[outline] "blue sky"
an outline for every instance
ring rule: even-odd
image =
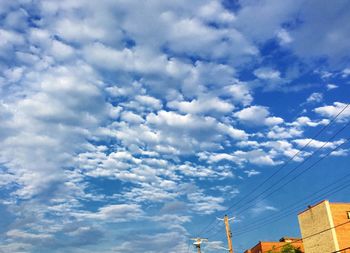
[[[350,109],[344,110],[323,132],[311,139],[350,103],[350,30],[349,1],[345,0],[264,0],[220,1],[214,0],[170,1],[152,0],[142,1],[126,0],[76,1],[2,0],[0,8],[0,252],[29,253],[148,252],[194,252],[188,246],[190,237],[199,235],[210,239],[203,252],[218,252],[214,247],[226,245],[224,229],[220,222],[203,229],[216,218],[226,214],[235,218],[231,225],[235,252],[241,252],[262,240],[277,240],[283,236],[300,236],[296,214],[308,205],[304,199],[327,185],[337,186],[349,171],[349,131]],[[324,156],[322,161],[306,172],[268,197],[253,197],[270,186],[282,184]],[[295,212],[273,223],[257,228],[259,223],[268,217],[284,216],[291,204],[300,202]],[[326,197],[332,201],[350,202],[350,190],[346,188]],[[253,189],[279,169],[279,173],[254,193],[243,199]],[[280,180],[290,172],[288,179]]]

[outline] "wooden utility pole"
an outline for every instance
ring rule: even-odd
[[[201,246],[202,242],[207,241],[209,240],[202,238],[192,238],[192,240],[196,242],[193,243],[197,249],[197,252],[200,253],[201,253]]]
[[[229,253],[233,253],[232,240],[232,235],[229,224],[229,220],[233,219],[234,218],[229,219],[227,215],[225,215],[224,220],[225,225],[226,229],[227,239],[228,243],[228,247]]]

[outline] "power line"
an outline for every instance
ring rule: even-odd
[[[293,241],[293,243],[301,241],[299,242],[301,242],[306,239],[309,239],[310,238],[318,235],[333,229],[339,227],[343,226],[350,223],[350,221],[348,221],[343,223],[342,223],[335,226],[331,227],[327,229],[325,229],[316,233],[305,237],[297,240]],[[278,249],[284,247],[286,245],[290,244],[292,243],[288,243],[282,246],[279,246],[273,249]],[[267,253],[269,251],[263,251],[265,252],[261,252],[263,253]]]
[[[267,195],[261,199],[261,200],[265,199],[273,194],[290,183],[298,177],[305,173],[306,172],[311,169],[320,162],[327,157],[333,152],[350,140],[350,138],[349,137],[346,141],[341,144],[337,146],[329,152],[324,156],[319,159],[311,165],[304,170],[299,173],[278,188],[271,192]],[[238,211],[238,215],[250,208],[254,206],[255,204],[251,205],[250,205],[244,209],[239,212]],[[350,125],[350,122],[349,123]]]
[[[278,169],[271,175],[256,187],[251,191],[227,209],[226,212],[236,206],[240,203],[245,199],[255,192],[260,188],[267,182],[282,170],[286,165],[300,154],[304,149],[310,145],[313,140],[314,139],[320,135],[323,131],[336,121],[337,118],[348,108],[349,104],[347,104],[337,115],[315,134],[302,148],[289,159]],[[205,232],[209,229],[210,226],[214,224],[216,220],[215,219],[206,226],[198,233],[199,235]]]
[[[326,155],[322,157],[315,162],[304,170],[297,174],[292,178],[289,180],[284,184],[283,184],[279,187],[261,199],[261,200],[265,199],[273,194],[290,183],[298,177],[305,173],[309,170],[311,169],[321,161],[327,157],[333,152],[341,146],[345,144],[350,138],[344,142],[339,145],[333,149]],[[254,204],[247,206],[247,207],[239,212],[238,213],[237,215],[241,214],[241,213],[250,208],[254,206],[256,204]],[[341,131],[344,129],[343,127],[340,131]],[[343,177],[342,179],[346,178],[347,177]],[[321,190],[321,191],[325,189],[325,188]],[[339,130],[338,132],[339,134]],[[349,176],[348,174],[347,176]],[[315,192],[314,194],[316,194]],[[215,233],[214,234],[215,236]]]
[[[270,224],[274,223],[291,215],[295,213],[296,212],[300,211],[300,209],[308,203],[312,202],[316,202],[332,195],[350,186],[350,179],[342,184],[335,187],[324,193],[317,196],[313,198],[308,197],[307,199],[311,199],[310,200],[302,202],[303,203],[297,202],[295,203],[286,208],[283,208],[283,213],[281,213],[282,211],[276,215],[270,216],[256,223],[251,223],[242,230],[235,230],[234,236],[236,237],[250,232],[266,226]],[[325,187],[325,189],[328,188],[334,184],[334,183],[331,184]],[[323,190],[319,190],[321,191],[314,192],[311,196],[320,192]],[[349,173],[346,177],[350,177]],[[292,207],[295,206],[294,208],[290,208],[288,207]]]
[[[278,188],[271,192],[266,196],[261,199],[261,200],[265,199],[285,186],[293,181],[298,177],[307,172],[307,171],[311,169],[321,161],[327,157],[341,146],[343,145],[350,140],[350,138],[349,138],[344,142],[342,143],[333,149],[327,154],[319,159],[303,171],[296,175]],[[345,187],[342,187],[344,185],[339,186],[342,188],[335,192],[332,191],[339,189],[337,188],[333,189],[323,194],[325,196],[327,196],[327,194],[333,194],[349,186],[350,185],[345,185]],[[318,193],[323,191],[332,185],[333,184],[329,185],[328,185],[320,190],[320,191],[314,193],[308,197],[306,198],[314,197],[314,195]],[[253,204],[240,211],[237,215],[241,214],[242,213],[248,209],[254,206],[256,204]],[[280,217],[278,220],[282,219],[292,214],[298,210],[293,211],[288,215]],[[349,176],[350,176],[350,174],[347,174],[347,175],[340,180],[340,181],[344,179]],[[291,207],[296,204],[300,205],[300,202],[290,205]],[[269,216],[269,220],[270,220],[274,217]],[[262,224],[269,224],[274,222],[266,223],[266,222]],[[214,235],[218,233],[219,232],[214,231]],[[250,233],[251,230],[246,231]],[[322,195],[318,197],[318,198],[322,197]],[[251,229],[254,230],[256,229]]]
[[[337,253],[346,252],[346,250],[350,250],[350,247],[346,247],[348,248],[343,248],[343,249],[332,252],[333,253]]]
[[[285,175],[280,179],[279,179],[277,183],[278,183],[282,182],[280,181],[286,178],[309,160],[318,152],[328,145],[333,139],[347,127],[350,125],[350,121],[346,124],[328,139],[327,141],[323,143],[323,145],[313,152],[310,156],[305,159],[299,164],[291,170]],[[269,190],[276,186],[273,183],[271,186],[264,190],[264,191],[253,198],[251,200],[247,201],[249,203],[254,200],[261,196]],[[240,207],[242,208],[244,205]],[[344,144],[343,142],[341,145]],[[240,208],[236,209],[239,210]]]
[[[305,206],[305,203],[315,202],[319,199],[323,199],[324,198],[332,195],[350,186],[350,180],[345,181],[338,185],[337,183],[341,182],[345,179],[350,177],[350,174],[347,174],[347,175],[343,177],[339,180],[338,179],[330,184],[315,192],[314,192],[305,198],[301,200],[297,201],[292,204],[280,209],[283,210],[284,214],[288,211],[294,209]],[[277,216],[281,216],[278,214],[270,216],[266,217],[269,219],[275,218],[273,217]],[[318,194],[324,191],[329,188],[331,188],[329,190],[321,194]],[[261,221],[265,221],[267,219],[261,219],[260,218],[259,223],[261,223]],[[251,223],[247,225],[249,226],[254,224],[255,223]]]
[[[326,129],[348,108],[349,104],[347,104],[331,121],[317,132],[304,146],[289,159],[288,159],[286,163],[285,163],[279,168],[271,175],[256,187],[250,192],[243,197],[236,203],[228,208],[229,211],[232,207],[239,205],[238,204],[243,201],[242,200],[247,198],[247,197],[253,193],[267,182],[273,177],[277,174],[291,161],[295,158],[312,143],[312,141],[316,138]]]
[[[264,222],[259,222],[257,227],[255,227],[257,224],[250,223],[252,225],[248,225],[248,229],[247,230],[245,226],[245,229],[240,231],[236,231],[239,233],[235,233],[235,236],[239,236],[250,232],[266,226],[270,224],[274,223],[291,215],[299,211],[301,207],[299,207],[299,206],[287,211],[283,208],[283,213],[281,213],[277,215],[268,217],[269,218],[262,221]],[[328,193],[318,197],[314,200],[309,202],[317,202],[317,200],[322,200],[326,196],[330,196],[349,187],[350,185],[350,181],[347,182],[347,183],[337,187],[338,188],[334,189]],[[304,206],[305,204],[301,205]]]
[[[263,200],[267,198],[290,183],[311,169],[320,162],[327,157],[333,152],[335,151],[350,140],[350,138],[347,138],[345,142],[339,145],[335,148],[333,149],[325,155],[323,156],[315,162],[310,166],[305,169],[299,173],[297,174],[279,187],[271,192],[267,195],[261,198],[260,200]],[[255,204],[253,205],[249,205],[238,213],[239,214],[240,214],[245,211],[254,206]],[[286,177],[282,178],[283,179]],[[269,189],[271,189],[270,187]],[[350,125],[350,122],[349,123]]]

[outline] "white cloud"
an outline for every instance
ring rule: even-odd
[[[349,155],[350,149],[340,149],[342,148],[338,149],[330,153],[332,154],[329,155],[336,156],[343,156],[345,157]]]
[[[231,55],[241,55],[243,56],[256,55],[257,51],[255,47],[250,44],[241,33],[234,29],[217,29],[204,25],[200,20],[192,18],[188,18],[176,20],[172,14],[162,14],[162,22],[171,23],[169,37],[169,47],[176,52],[185,52],[208,58],[219,58],[224,56],[227,52]],[[208,49],[215,45],[217,50],[210,50]],[[199,43],[195,40],[199,37],[203,39]],[[236,50],[228,50],[231,48],[236,48]],[[234,45],[237,47],[230,47]]]
[[[287,123],[287,125],[289,125],[299,127],[307,126],[312,127],[316,127],[320,125],[325,125],[329,124],[330,121],[328,119],[324,119],[317,121],[312,121],[309,117],[305,116],[301,116],[303,117],[298,117],[295,121],[291,123]]]
[[[275,207],[271,205],[269,205],[263,202],[259,202],[255,205],[256,206],[252,208],[251,211],[254,216],[256,216],[268,211],[277,211],[279,210]]]
[[[235,20],[235,18],[234,14],[225,9],[219,2],[215,1],[211,1],[206,4],[200,7],[199,11],[198,12],[199,17],[203,19],[208,22],[231,23]]]
[[[340,120],[345,120],[349,118],[350,116],[350,112],[349,108],[345,109],[347,105],[347,104],[339,102],[334,102],[333,105],[324,106],[316,108],[314,110],[316,113],[321,115],[325,117],[332,118],[336,117],[342,110],[344,110],[338,117],[337,119]]]
[[[280,42],[282,45],[291,43],[293,40],[293,39],[290,34],[289,34],[287,30],[283,29],[279,30],[276,34],[277,38],[281,41]]]
[[[160,130],[160,134],[166,138],[162,139],[166,141],[170,144],[178,147],[182,146],[183,152],[186,145],[190,144],[189,149],[190,147],[194,150],[198,150],[199,146],[195,147],[195,145],[211,145],[211,141],[222,139],[223,135],[228,136],[235,140],[244,139],[248,136],[243,130],[240,130],[228,125],[218,122],[215,118],[207,116],[208,117],[201,117],[189,114],[183,115],[170,111],[161,110],[157,114],[151,113],[146,118],[147,124],[152,127],[156,127]]]
[[[270,166],[278,165],[280,163],[275,161],[274,161],[270,155],[266,153],[262,150],[260,149],[256,149],[258,150],[246,151],[235,151],[234,154],[235,156],[240,158],[243,162],[245,160],[250,162],[252,164],[263,166],[265,165]]]
[[[217,162],[224,160],[231,161],[237,163],[241,162],[240,161],[240,159],[230,154],[222,153],[218,153],[220,154],[213,154],[208,157],[208,162],[214,163]]]
[[[30,251],[33,247],[33,245],[29,243],[25,243],[13,242],[14,243],[3,244],[0,246],[0,250],[3,252],[14,252],[25,253]]]
[[[318,92],[316,92],[312,93],[307,99],[306,102],[309,103],[319,103],[323,101],[323,94]]]
[[[59,59],[65,59],[70,57],[74,55],[73,54],[74,49],[70,46],[59,41],[55,40],[53,40],[52,43],[51,51],[53,55]]]
[[[9,237],[20,239],[23,239],[28,241],[37,240],[45,240],[53,238],[53,236],[48,234],[38,234],[30,233],[16,229],[12,229],[14,230],[10,230],[5,234]]]
[[[253,169],[251,170],[245,170],[244,173],[246,173],[248,177],[256,176],[257,175],[261,174],[261,172],[259,171],[257,171]]]
[[[202,166],[198,166],[188,163],[186,163],[179,166],[176,166],[176,170],[180,171],[183,174],[190,177],[197,177],[201,179],[216,178],[232,178],[233,176],[232,172],[230,170],[223,168],[222,170],[220,167],[214,168],[211,166],[206,166],[208,167]]]
[[[328,84],[327,85],[327,90],[332,90],[338,88],[338,86],[334,84],[330,84],[332,83]]]
[[[187,195],[188,200],[194,204],[190,205],[195,212],[202,214],[211,214],[217,211],[221,211],[226,209],[225,208],[222,204],[224,202],[224,198],[220,197],[208,196],[204,195],[201,191],[197,192],[191,193]]]
[[[301,136],[303,133],[304,132],[300,129],[295,127],[291,127],[287,128],[285,127],[275,126],[268,132],[267,136],[268,138],[277,139],[284,139],[296,137]]]
[[[349,16],[339,11],[343,8],[347,8],[347,3],[343,2],[335,6],[326,1],[319,2],[317,1],[309,4],[308,6],[298,7],[299,11],[298,15],[303,17],[304,25],[290,31],[292,37],[296,40],[290,45],[298,56],[313,59],[321,57],[327,57],[329,62],[333,65],[339,67],[340,67],[347,62],[342,60],[343,52],[350,50],[346,39],[350,34],[349,30],[341,24],[348,23],[350,20]],[[324,15],[319,15],[319,11],[323,11]]]
[[[78,218],[84,218],[102,220],[113,223],[114,222],[124,222],[132,220],[139,219],[143,214],[143,212],[140,206],[141,205],[133,204],[117,204],[113,205],[110,205],[99,208],[99,209],[96,213],[90,212],[83,212],[73,214]]]
[[[23,77],[23,73],[25,69],[22,67],[16,67],[14,68],[7,69],[4,71],[4,75],[7,81],[10,82],[18,82]]]
[[[139,115],[129,111],[125,111],[121,113],[121,118],[122,120],[130,123],[139,124],[145,121],[144,120],[140,115],[139,117]]]
[[[346,141],[343,139],[336,141],[331,142],[327,142],[311,139],[298,139],[291,141],[295,143],[300,147],[304,147],[307,143],[308,145],[308,147],[313,148],[321,148],[321,147],[333,149]]]
[[[14,31],[2,29],[0,27],[0,37],[2,38],[0,44],[0,54],[4,54],[5,53],[3,50],[9,49],[13,46],[22,44],[24,41],[24,39],[21,34],[18,33]]]
[[[221,192],[225,197],[226,198],[231,199],[237,196],[240,192],[236,187],[230,185],[226,185],[222,186],[223,185],[218,185],[214,187],[211,187],[212,190],[215,190]]]
[[[171,253],[180,252],[186,252],[188,249],[187,238],[184,234],[183,230],[178,231],[169,231],[158,233],[150,234],[146,234],[140,235],[129,240],[123,242],[113,247],[112,252],[120,252],[131,253],[136,251],[141,252],[145,251],[146,252],[155,252],[164,253],[169,252],[169,248],[172,249]]]
[[[349,23],[349,16],[339,10],[347,8],[347,3],[343,2],[336,5],[332,5],[327,1],[312,1],[306,7],[304,1],[298,0],[287,0],[282,2],[271,0],[257,2],[253,1],[245,1],[241,4],[241,8],[236,17],[235,26],[249,38],[260,43],[266,42],[267,40],[272,39],[274,35],[284,29],[293,40],[289,43],[285,45],[295,53],[299,57],[305,60],[312,60],[324,57],[328,59],[333,64],[340,68],[347,64],[343,57],[345,52],[349,51],[349,44],[346,39],[349,37],[349,30],[341,24]],[[303,25],[291,28],[282,28],[284,24],[296,19],[303,20]],[[321,10],[324,15],[318,15]],[[257,17],[256,13],[260,13]],[[332,46],[337,44],[337,47]]]
[[[238,118],[241,122],[250,125],[264,125],[271,126],[278,125],[284,122],[283,118],[277,117],[269,117],[270,113],[267,107],[259,106],[252,106],[245,108],[238,112],[234,113],[234,116]]]
[[[25,9],[21,8],[17,8],[10,11],[7,11],[7,14],[5,19],[4,20],[4,26],[16,29],[21,28],[21,29],[25,29],[28,27],[27,20],[27,19],[29,16],[28,12]]]
[[[85,21],[75,18],[64,18],[58,19],[54,26],[54,30],[58,35],[67,40],[74,42],[80,42],[97,40],[107,38],[107,31],[100,26],[91,23],[85,20]],[[49,5],[47,1],[43,6],[44,8]]]
[[[250,105],[253,100],[253,98],[249,89],[247,85],[239,83],[238,84],[234,84],[224,87],[224,94],[227,95],[231,96],[234,102],[243,104],[245,106]]]
[[[1,140],[1,160],[16,177],[16,181],[20,186],[16,193],[20,197],[28,198],[34,194],[42,194],[57,181],[65,180],[64,170],[62,168],[69,164],[75,151],[79,150],[86,141],[86,139],[105,115],[105,105],[100,92],[96,85],[93,72],[86,66],[81,63],[81,66],[59,67],[52,68],[43,73],[32,74],[31,79],[25,79],[29,84],[33,82],[38,92],[29,91],[26,97],[20,100],[6,101],[7,108],[12,108],[9,112],[11,116],[3,124],[11,133]],[[21,152],[21,156],[14,156],[17,152]]]
[[[167,61],[164,55],[157,55],[152,52],[146,48],[139,48],[131,49],[125,48],[121,50],[117,50],[113,48],[107,46],[100,43],[95,43],[88,46],[84,49],[84,54],[88,62],[97,66],[103,69],[118,71],[132,71],[144,73],[150,73],[155,72],[157,73],[163,71],[167,63]]]
[[[181,194],[177,192],[176,186],[178,186],[174,183],[170,189],[169,184],[165,185],[167,186],[161,185],[157,185],[150,183],[143,183],[138,187],[133,187],[132,189],[126,190],[117,195],[119,199],[126,201],[130,201],[130,200],[134,201],[138,203],[156,203],[158,202],[163,203],[167,201],[173,200]]]
[[[268,116],[269,114],[269,112],[267,108],[266,107],[258,106],[253,106],[242,109],[241,111],[234,113],[234,116],[238,118],[240,121],[245,123],[255,125],[264,124],[264,122]]]
[[[287,0],[282,3],[278,1],[262,1],[258,3],[251,1],[246,1],[242,2],[241,9],[238,13],[237,18],[236,24],[239,28],[243,32],[252,39],[259,42],[265,41],[274,37],[275,33],[281,29],[281,25],[285,20],[289,20],[297,12],[300,5],[300,1],[293,1]],[[256,26],[256,24],[260,24],[260,27]],[[255,14],[260,13],[260,16]],[[269,18],[264,18],[268,16]]]
[[[250,147],[255,148],[260,146],[260,144],[256,141],[251,141],[247,140],[249,141],[242,141],[237,143],[236,145],[241,148],[248,147]]]
[[[247,151],[237,150],[230,154],[226,153],[216,153],[210,154],[207,158],[208,162],[211,163],[216,163],[225,160],[233,162],[239,165],[243,165],[246,163],[250,163],[255,165],[264,166],[272,166],[280,164],[280,162],[276,161],[274,161],[272,156],[261,149],[254,149],[256,150]]]
[[[350,68],[345,68],[342,72],[342,77],[345,78],[349,76],[350,74]]]
[[[290,158],[293,157],[293,160],[298,161],[302,161],[304,157],[308,155],[308,153],[306,152],[301,152],[301,150],[295,149],[291,143],[285,140],[277,140],[275,141],[270,141],[261,143],[260,146],[270,148],[269,154],[274,157],[278,157],[282,156]]]
[[[141,104],[145,106],[151,107],[152,108],[156,110],[160,110],[162,107],[162,102],[160,100],[150,96],[144,95],[139,95],[135,97],[135,100],[139,102]]]
[[[281,73],[278,71],[271,68],[260,68],[255,70],[254,71],[254,75],[259,78],[265,80],[278,80],[282,77],[280,77]]]
[[[193,100],[189,102],[187,101],[172,101],[167,104],[167,106],[173,109],[178,109],[180,112],[187,113],[195,114],[220,113],[226,114],[230,112],[234,109],[233,105],[220,99],[216,97],[203,97],[196,100]]]

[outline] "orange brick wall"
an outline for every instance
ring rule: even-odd
[[[350,203],[331,203],[330,206],[334,223],[334,227],[335,226],[339,225],[348,221],[350,221],[347,216],[347,212],[350,211]],[[350,223],[347,224],[342,226],[337,227],[336,230],[337,237],[340,249],[344,249],[345,248],[350,247]]]
[[[275,251],[279,252],[282,248],[285,245],[289,243],[283,242],[261,242],[249,250],[245,251],[245,253],[265,253],[271,250],[275,247],[277,250]],[[304,252],[302,242],[293,242],[291,243],[294,247],[299,248]]]
[[[262,247],[262,252],[266,252],[273,249],[274,245],[277,250],[277,252],[280,252],[283,246],[290,243],[282,242],[263,242],[261,243]],[[297,248],[299,248],[303,251],[304,251],[303,247],[302,242],[292,242],[290,244]]]

